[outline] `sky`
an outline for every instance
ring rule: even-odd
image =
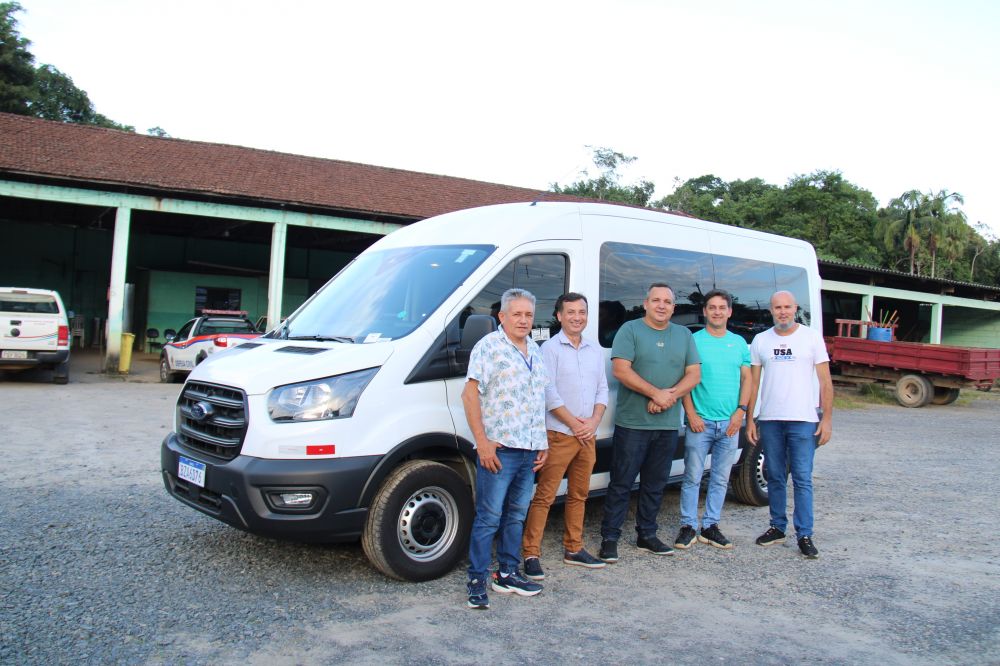
[[[959,192],[970,224],[985,223],[1000,237],[1000,198],[993,166],[1000,149],[1000,3],[983,0],[773,0],[656,1],[652,0],[414,1],[260,0],[20,0],[19,28],[38,64],[53,64],[87,92],[97,111],[140,132],[158,126],[177,138],[245,146],[542,189],[598,174],[590,161],[592,147],[607,147],[638,158],[624,173],[625,179],[654,181],[657,199],[687,179],[711,173],[727,181],[758,177],[777,185],[821,169],[841,172],[847,180],[872,192],[881,205],[908,190]]]

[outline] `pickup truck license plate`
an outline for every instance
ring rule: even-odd
[[[16,359],[23,360],[28,358],[28,352],[23,350],[3,350],[0,354],[0,358],[7,359]]]
[[[205,483],[206,465],[202,463],[183,456],[179,456],[178,473],[178,477],[194,484],[200,487],[204,487]]]

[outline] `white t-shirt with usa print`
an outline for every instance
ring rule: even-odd
[[[813,329],[800,324],[792,334],[784,336],[778,335],[773,328],[756,335],[750,347],[752,366],[762,366],[761,388],[758,419],[763,420],[818,422],[819,389],[815,369],[817,364],[830,361],[822,335]]]

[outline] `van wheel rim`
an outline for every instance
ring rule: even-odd
[[[766,492],[768,483],[767,482],[766,467],[765,458],[763,454],[757,456],[755,468],[755,477],[757,485],[761,490]]]
[[[411,495],[401,509],[397,526],[397,534],[401,548],[412,559],[418,561],[427,561],[434,560],[450,547],[456,538],[458,506],[451,494],[439,487],[428,487],[419,490]]]

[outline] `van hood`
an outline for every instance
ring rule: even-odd
[[[250,395],[266,393],[274,387],[317,379],[383,365],[393,353],[394,345],[390,343],[354,344],[342,343],[321,343],[257,338],[238,346],[211,354],[191,372],[190,379],[240,388]]]

